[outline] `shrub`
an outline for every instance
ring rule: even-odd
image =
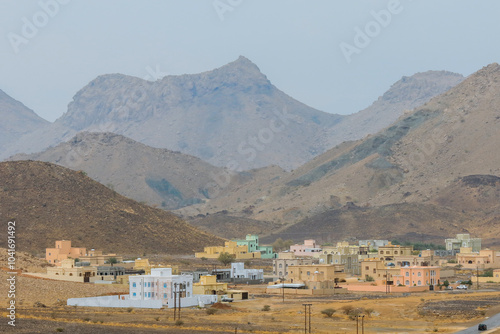
[[[367,275],[366,277],[366,281],[369,282],[373,282],[374,280],[375,279],[371,276]]]
[[[341,307],[341,309],[345,315],[349,315],[354,309],[354,307],[350,305],[345,305]]]
[[[161,320],[160,319],[160,317],[155,317],[154,319],[157,321]]]
[[[223,252],[219,255],[218,260],[218,261],[222,263],[223,265],[227,265],[234,261],[235,257],[233,254],[230,254],[226,252]]]
[[[271,308],[270,305],[264,305],[262,309],[262,311],[267,311],[265,312],[270,311]]]
[[[333,315],[336,311],[335,309],[330,308],[326,309],[325,309],[320,312],[328,317],[332,317]]]
[[[130,306],[128,309],[127,307],[127,312],[131,313],[133,310],[132,306],[131,308]]]
[[[370,316],[373,312],[374,314],[374,309],[370,308],[366,308],[365,310],[364,308],[364,313],[368,316]]]
[[[56,332],[63,332],[64,330],[64,328],[56,328]]]
[[[175,325],[177,326],[181,326],[185,323],[183,321],[179,319],[180,320],[176,320]]]
[[[207,310],[206,308],[206,312],[208,315],[212,315],[216,313],[217,313],[217,309],[213,308],[208,308]]]

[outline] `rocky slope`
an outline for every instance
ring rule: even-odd
[[[122,196],[89,178],[82,172],[77,172],[50,163],[29,161],[0,162],[0,217],[4,226],[11,218],[16,220],[16,249],[20,251],[32,251],[39,252],[47,247],[52,247],[55,240],[68,239],[88,248],[102,249],[103,251],[134,255],[146,253],[158,253],[185,254],[200,250],[206,245],[221,244],[223,240],[210,234],[197,230],[171,213],[144,205]],[[0,241],[0,247],[6,247],[7,238]]]
[[[75,170],[81,170],[95,180],[113,189],[124,196],[166,209],[174,209],[202,202],[219,194],[221,190],[216,180],[231,177],[232,173],[222,168],[213,166],[198,158],[169,150],[150,147],[125,137],[111,133],[90,133],[84,132],[78,134],[69,141],[48,149],[43,152],[28,155],[22,154],[15,156],[8,160],[36,160],[54,163]]]
[[[1,90],[0,91],[0,152],[6,149],[10,145],[14,143],[22,136],[30,133],[39,129],[44,128],[50,124],[49,122],[41,118],[20,102],[14,99]]]
[[[379,131],[393,123],[406,111],[407,112],[421,106],[427,102],[432,98],[447,91],[464,80],[463,76],[456,73],[445,71],[428,71],[421,73],[417,73],[409,77],[405,76],[394,84],[380,97],[371,105],[365,109],[344,118],[341,123],[335,127],[335,131],[330,139],[332,146],[348,140],[357,140],[364,137],[369,134],[373,134]]]
[[[472,175],[485,175],[500,176],[500,158],[497,147],[500,140],[500,110],[500,65],[492,64],[472,75],[455,87],[411,112],[405,114],[389,127],[362,140],[343,143],[284,176],[268,182],[269,187],[259,192],[254,187],[238,190],[224,198],[226,206],[240,212],[249,206],[253,206],[253,214],[247,218],[280,222],[290,225],[300,221],[304,222],[331,209],[338,209],[351,202],[360,207],[376,207],[401,203],[432,204],[449,203],[450,198],[443,202],[442,196],[458,196],[456,192],[440,192],[455,182],[457,178]],[[449,218],[458,228],[476,232],[481,236],[487,237],[487,231],[499,230],[500,212],[493,210],[491,214],[486,216],[477,212],[459,221],[454,218]],[[214,210],[213,206],[221,207],[220,198],[197,208],[202,211]],[[373,214],[373,225],[377,226],[383,223],[382,217]],[[430,219],[418,226],[423,231],[432,226]],[[481,210],[490,210],[489,201],[481,201]],[[231,198],[241,198],[236,204]],[[471,219],[476,223],[471,225],[467,219]],[[495,194],[493,201],[500,200]]]

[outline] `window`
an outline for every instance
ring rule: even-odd
[[[163,285],[164,288],[167,288],[167,284],[165,282]]]
[[[310,275],[310,271],[307,271],[307,275]]]
[[[163,298],[167,298],[167,294],[165,292],[163,295]]]
[[[132,287],[136,288],[134,287],[136,287],[136,283],[134,282],[132,285]]]
[[[420,279],[417,283],[418,286],[421,286],[422,285]]]
[[[419,272],[418,271],[417,276],[421,277],[421,272]]]
[[[409,277],[409,272],[406,272],[405,275],[407,277]]]
[[[369,270],[369,267],[367,266],[366,265],[365,270]]]
[[[409,283],[409,280],[406,280],[405,282],[405,286],[406,284],[408,287]]]
[[[280,262],[279,267],[280,268],[282,268],[282,264]]]
[[[133,292],[133,296],[135,297],[136,296],[136,292]]]

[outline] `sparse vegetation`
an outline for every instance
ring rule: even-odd
[[[262,309],[262,311],[267,311],[265,312],[270,311],[271,308],[270,305],[264,305]]]
[[[322,309],[321,313],[328,317],[332,317],[333,315],[336,311],[336,310],[332,308],[328,308],[323,310]]]
[[[218,260],[220,262],[224,265],[226,266],[233,262],[235,258],[235,256],[226,252],[224,252],[219,255]]]
[[[184,323],[184,321],[183,321],[179,319],[180,320],[176,320],[175,325],[178,326],[182,326]]]
[[[207,307],[206,312],[208,315],[212,315],[216,314],[218,310],[215,308],[208,308]]]
[[[294,243],[292,240],[288,240],[284,241],[282,238],[278,238],[272,245],[273,247],[273,251],[276,252],[284,251],[289,249],[291,245],[295,244]]]

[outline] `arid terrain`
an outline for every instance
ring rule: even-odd
[[[15,329],[7,325],[6,321],[0,322],[0,333],[47,333],[54,332],[81,333],[271,333],[302,333],[304,328],[304,303],[311,304],[311,333],[353,333],[356,329],[356,321],[352,315],[353,310],[363,316],[364,333],[452,333],[478,323],[484,318],[500,312],[500,285],[484,285],[480,291],[471,290],[465,291],[415,293],[409,296],[375,293],[350,293],[345,295],[323,296],[286,296],[283,303],[281,295],[265,295],[265,285],[251,285],[235,286],[236,289],[244,289],[250,291],[250,299],[212,306],[216,311],[196,307],[181,309],[182,324],[174,322],[173,309],[150,310],[146,309],[134,309],[74,307],[65,305],[67,298],[127,293],[129,287],[117,285],[102,285],[44,280],[18,274],[16,289],[17,317]],[[18,267],[35,271],[44,271],[44,262],[21,252],[18,256]],[[320,312],[330,308],[336,309],[331,318]],[[0,273],[0,279],[5,281],[7,275],[4,268]],[[1,257],[0,267],[6,267],[6,259]],[[2,307],[2,318],[6,319],[6,310]],[[0,303],[6,305],[5,292]],[[264,305],[269,305],[269,311],[263,311]]]

